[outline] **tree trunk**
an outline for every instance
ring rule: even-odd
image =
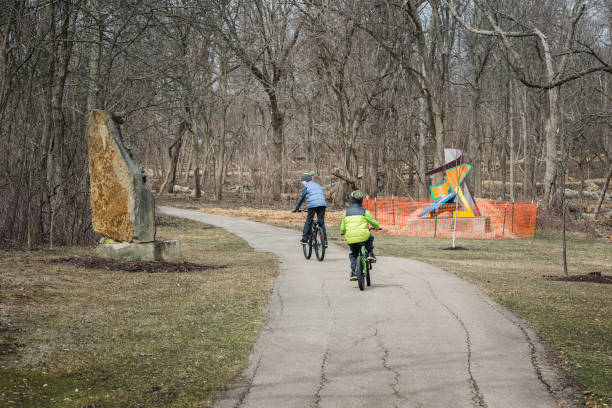
[[[200,172],[200,168],[197,164],[193,172],[194,176],[194,187],[192,195],[192,197],[196,198],[200,198],[201,196],[201,191]]]
[[[49,154],[53,133],[53,122],[52,118],[53,114],[53,93],[51,88],[45,91],[47,95],[47,105],[48,115],[46,119],[46,125],[44,129],[40,146],[40,159],[38,179],[38,194],[36,210],[36,234],[33,241],[37,243],[43,234],[44,223],[43,220],[43,209],[45,202],[47,191],[47,184],[49,165]],[[50,17],[49,46],[48,79],[50,84],[55,83],[56,51],[56,41],[55,22],[56,16],[55,7],[55,3],[48,3]]]
[[[514,133],[513,120],[514,114],[513,107],[514,109],[513,102],[514,95],[513,88],[513,82],[511,79],[509,82],[508,109],[508,118],[509,140],[510,157],[509,174],[510,190],[509,188],[510,197],[510,201],[515,202],[514,191],[514,165],[515,161],[514,152]]]
[[[99,23],[98,0],[87,0],[87,4],[91,16],[90,39],[91,43],[90,44],[89,79],[87,99],[87,113],[96,108],[98,104],[97,95],[97,83],[101,46],[100,48],[102,32],[101,27],[98,26]]]
[[[583,150],[581,153],[580,160],[578,164],[578,167],[580,179],[579,199],[579,203],[580,208],[577,215],[577,219],[581,217],[584,211],[584,193],[583,195],[585,184],[585,162],[586,160],[585,155]],[[562,193],[564,195],[562,199],[565,199],[565,188]]]
[[[556,107],[557,99],[557,95],[551,94],[557,94],[556,90],[549,90],[549,113],[545,123],[545,143],[546,149],[545,164],[544,187],[544,197],[547,209],[551,211],[554,205],[555,187],[557,174],[558,156],[558,111]]]
[[[526,94],[526,88],[522,86],[521,95],[520,113],[521,121],[521,130],[523,141],[524,172],[523,177],[523,199],[532,198],[534,197],[535,190],[533,185],[534,163],[534,156],[533,151],[535,146],[533,145],[534,141],[529,135],[527,124],[527,108],[528,110]]]
[[[434,169],[445,164],[444,151],[444,133],[442,115],[437,101],[433,97],[429,97],[429,101],[431,116],[436,144],[434,164]],[[444,176],[442,171],[433,175],[435,185],[436,184],[442,184]]]
[[[276,201],[280,200],[283,182],[282,168],[284,167],[283,158],[283,146],[284,138],[283,134],[284,116],[279,107],[277,102],[276,95],[272,94],[270,97],[271,119],[272,131],[272,147],[271,158],[273,162],[272,171],[272,199]]]
[[[606,193],[610,183],[610,181],[612,177],[612,164],[609,165],[609,170],[599,199],[597,205],[594,216],[597,217],[601,209],[602,204],[605,198]]]
[[[6,8],[9,12],[9,14],[6,18],[3,29],[2,37],[3,41],[0,45],[0,112],[4,112],[8,99],[9,94],[11,91],[8,69],[9,59],[9,53],[10,49],[9,45],[11,36],[10,34],[14,29],[16,18],[16,14],[18,9],[16,0],[13,5]]]
[[[502,139],[499,146],[498,150],[499,154],[499,160],[500,168],[502,176],[502,184],[501,199],[506,201],[507,185],[507,164],[506,155],[507,157],[506,141]]]
[[[183,136],[186,126],[185,122],[183,120],[179,126],[178,132],[179,134],[177,138],[168,149],[168,153],[170,158],[170,164],[165,180],[160,189],[160,193],[173,193],[176,180],[176,172],[178,164],[178,161],[182,145]]]
[[[482,143],[482,130],[480,114],[481,92],[480,87],[476,87],[473,91],[472,96],[472,133],[469,137],[468,146],[468,153],[469,161],[472,166],[471,174],[472,176],[472,183],[469,185],[473,186],[474,192],[474,196],[478,197],[482,197],[482,158],[483,154]]]
[[[547,210],[551,212],[555,204],[555,183],[558,171],[558,158],[559,130],[559,123],[560,113],[558,104],[559,88],[555,87],[546,91],[548,99],[548,116],[545,122],[546,163],[544,179],[544,197]],[[541,44],[543,49],[547,75],[547,80],[550,82],[554,81],[555,75],[552,64],[552,58],[546,38],[541,36]]]
[[[428,128],[426,118],[426,103],[423,98],[419,98],[419,105],[420,111],[418,127],[418,176],[419,180],[418,195],[420,197],[429,197],[429,192],[426,173],[427,171],[427,152],[426,148]]]
[[[226,110],[224,109],[221,119],[218,140],[218,150],[216,155],[215,164],[215,200],[220,201],[222,200],[222,189],[224,180],[225,156],[225,147],[226,125]]]

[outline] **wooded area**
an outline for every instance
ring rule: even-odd
[[[605,196],[612,173],[612,46],[612,0],[571,1],[551,0],[377,0],[371,1],[325,0],[3,0],[0,4],[0,218],[0,245],[74,244],[92,242],[85,128],[91,109],[105,109],[123,124],[122,136],[156,192],[169,193],[187,186],[195,197],[203,194],[220,200],[230,188],[253,201],[280,200],[284,193],[296,193],[300,171],[312,170],[340,205],[354,185],[372,197],[386,195],[426,198],[430,181],[425,172],[444,163],[444,147],[461,148],[473,168],[468,179],[477,197],[511,200],[539,200],[544,211],[554,214],[567,204],[579,218],[589,197],[597,203],[596,213],[611,200]]]

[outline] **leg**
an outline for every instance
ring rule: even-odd
[[[358,243],[354,244],[349,244],[350,252],[349,251],[349,256],[351,267],[351,274],[353,274],[355,270],[360,253],[361,245]]]
[[[370,253],[373,252],[374,247],[373,245],[374,237],[371,233],[370,236],[366,242],[365,240],[365,243],[366,251]]]
[[[325,214],[326,208],[325,206],[315,207],[318,221],[321,223],[321,228],[324,232],[325,240],[324,244],[327,246],[327,238],[326,229],[324,221]]]
[[[302,237],[302,242],[304,242],[308,241],[310,237],[313,218],[314,218],[315,210],[314,208],[308,208],[307,217],[304,226]]]
[[[374,247],[373,245],[374,237],[371,233],[370,236],[365,242],[365,248],[368,255],[367,254],[368,259],[371,263],[375,263],[377,259],[376,258],[373,251]]]

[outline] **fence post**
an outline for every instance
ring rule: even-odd
[[[511,218],[512,216],[511,232],[514,233],[514,228],[515,216],[515,212],[514,201],[512,201],[512,213]]]
[[[535,221],[534,219],[535,225],[533,231],[533,238],[535,241],[537,230],[537,215],[539,207],[539,203],[540,202],[536,201],[536,210]],[[532,202],[533,204],[533,199]]]
[[[503,240],[505,233],[505,225],[507,210],[507,205],[505,205],[504,208],[504,215],[502,227],[502,232],[501,237]]]
[[[434,228],[434,238],[436,238],[437,232],[437,217],[438,216],[434,217],[435,221]]]
[[[375,197],[374,202],[374,208],[375,216],[376,220],[378,218],[377,215],[377,197]]]
[[[392,193],[391,200],[392,207],[393,219],[393,225],[395,225],[396,224],[395,211],[393,196],[393,194]]]

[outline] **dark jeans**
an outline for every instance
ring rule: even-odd
[[[324,206],[320,206],[318,207],[308,208],[307,217],[304,226],[302,238],[302,241],[308,241],[311,232],[312,224],[315,212],[317,216],[317,220],[321,223],[321,227],[325,235],[327,241],[326,229],[325,228],[324,219],[326,207]]]
[[[351,265],[351,275],[355,269],[357,261],[360,255],[361,243],[353,243],[349,245],[350,250],[349,257]],[[368,253],[373,251],[374,247],[373,246],[374,237],[371,235],[365,242],[365,248]]]

